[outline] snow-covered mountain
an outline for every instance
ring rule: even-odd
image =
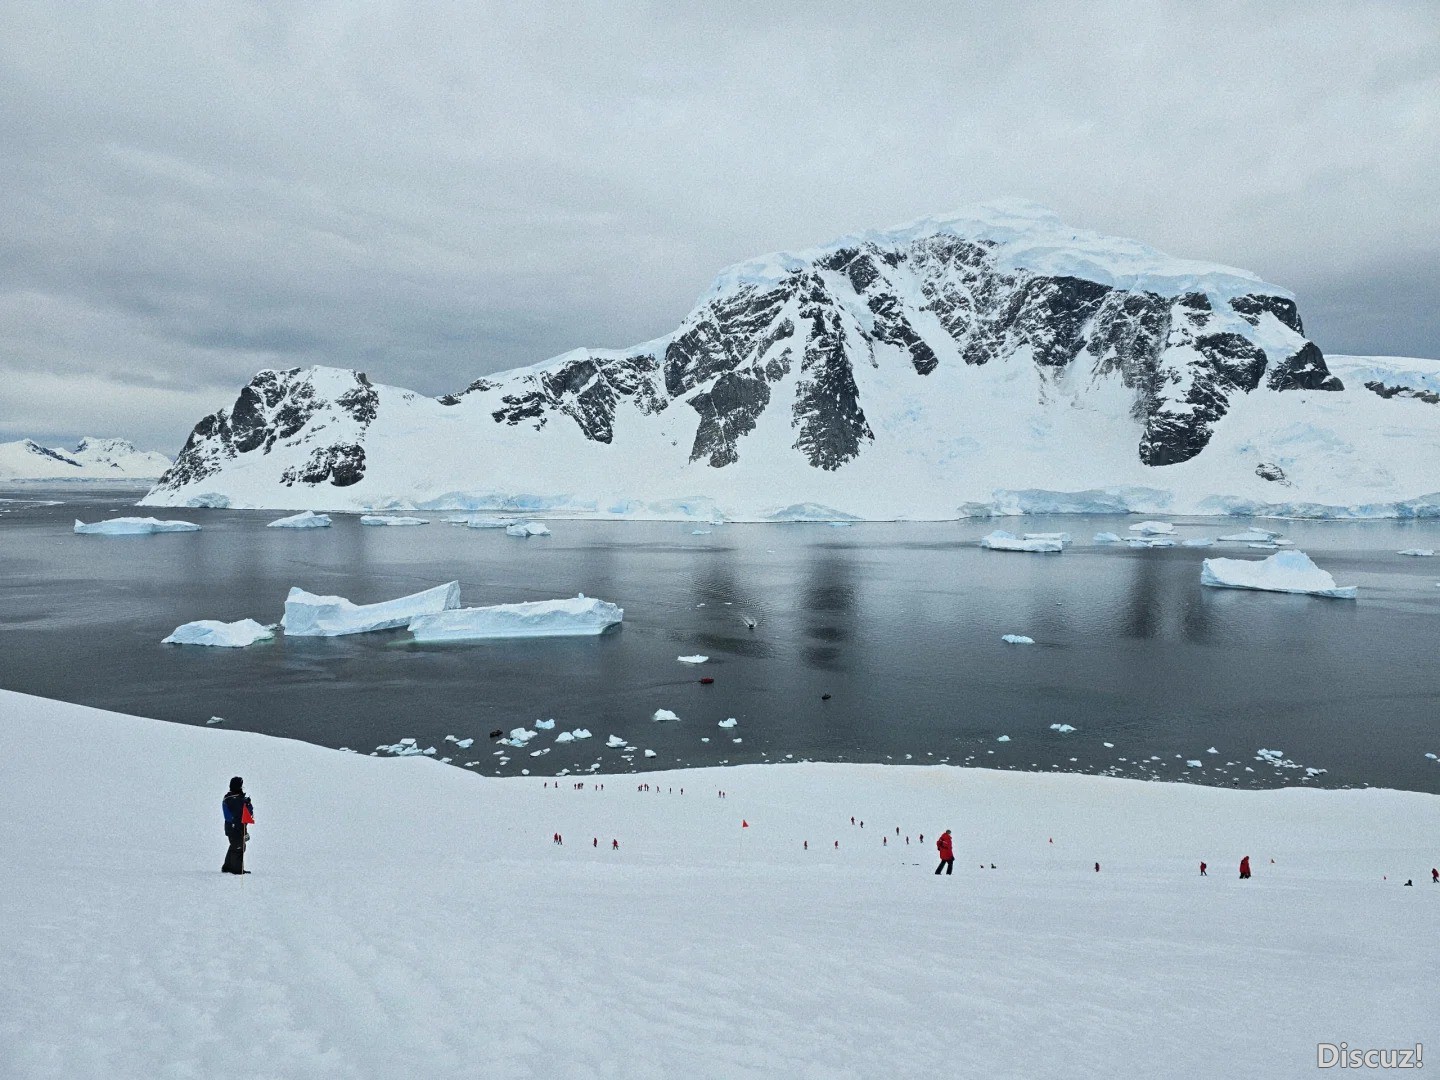
[[[74,449],[48,448],[28,439],[0,444],[0,480],[44,480],[67,479],[98,480],[153,480],[163,475],[171,466],[171,460],[162,454],[137,450],[133,444],[123,439],[85,437]]]
[[[1355,360],[1358,382],[1308,340],[1292,294],[1241,270],[1171,258],[1141,244],[1075,229],[1030,203],[1005,203],[887,231],[847,237],[815,250],[763,257],[725,270],[673,334],[627,350],[578,349],[540,365],[480,378],[459,393],[435,399],[370,382],[364,374],[331,367],[260,372],[231,407],[204,418],[146,502],[327,509],[507,507],[635,516],[826,516],[943,518],[994,511],[1094,508],[1233,511],[1368,506],[1366,511],[1408,513],[1415,507],[1390,507],[1439,488],[1440,418],[1422,383],[1440,366],[1428,361]]]

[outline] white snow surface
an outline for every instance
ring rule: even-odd
[[[60,447],[47,448],[29,438],[0,444],[0,480],[156,480],[171,466],[171,460],[162,454],[137,450],[132,443],[122,439],[84,437],[74,450]]]
[[[598,635],[623,620],[623,610],[614,604],[581,595],[571,599],[561,599],[448,610],[419,616],[411,620],[408,627],[415,640],[421,642],[440,642],[484,639]]]
[[[148,535],[158,533],[187,532],[200,531],[201,526],[182,520],[164,520],[151,517],[120,517],[86,524],[77,518],[74,523],[74,533],[81,534],[115,536]]]
[[[1440,828],[1440,800],[1425,794],[1376,790],[1241,791],[1095,777],[911,766],[827,765],[743,766],[612,778],[605,792],[538,787],[543,778],[487,779],[420,753],[372,758],[244,732],[147,721],[0,691],[0,714],[12,751],[0,756],[6,822],[0,833],[0,1042],[7,1076],[18,1079],[261,1076],[275,1080],[570,1077],[822,1078],[1214,1076],[1218,1054],[1251,1077],[1314,1077],[1317,1040],[1390,1048],[1435,1041],[1433,974],[1439,958],[1427,890]],[[221,875],[220,796],[239,773],[257,810],[244,879]],[[105,791],[124,777],[127,836],[96,828],[90,793]],[[955,877],[934,877],[933,835],[957,824]],[[1251,855],[1254,879],[1235,880],[1240,856]],[[336,813],[361,794],[365,813]],[[896,842],[894,826],[927,844]]]
[[[1200,581],[1207,586],[1311,595],[1330,598],[1355,599],[1357,586],[1337,587],[1332,575],[1316,566],[1306,553],[1296,550],[1281,550],[1263,560],[1241,560],[1224,558],[1204,559]]]
[[[265,625],[251,619],[244,619],[234,622],[227,622],[212,620],[200,620],[183,624],[162,640],[162,644],[194,645],[237,648],[251,645],[259,641],[274,639],[275,625]]]
[[[297,529],[330,527],[332,523],[331,518],[325,514],[318,514],[310,510],[306,510],[301,513],[281,518],[269,523],[267,527],[274,528],[293,528]]]
[[[281,622],[287,636],[339,636],[403,627],[418,617],[458,608],[460,599],[459,581],[453,581],[421,592],[374,604],[358,605],[343,597],[313,594],[297,587],[290,590],[285,602],[285,613]]]
[[[1043,553],[1059,553],[1063,551],[1063,543],[1060,539],[1052,537],[1024,538],[1004,530],[994,530],[979,541],[981,547],[992,550],[1018,552]]]

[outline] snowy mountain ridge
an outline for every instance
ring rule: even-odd
[[[762,257],[725,270],[672,334],[628,349],[577,349],[541,364],[479,378],[459,393],[432,399],[335,367],[260,372],[231,407],[200,420],[175,463],[144,501],[151,505],[225,505],[324,510],[509,508],[605,516],[793,518],[803,505],[819,516],[944,519],[979,512],[1009,512],[1017,495],[1096,509],[1098,503],[1145,511],[1346,513],[1359,504],[1379,513],[1411,513],[1435,487],[1437,427],[1431,401],[1412,392],[1421,360],[1390,376],[1392,361],[1371,357],[1350,381],[1308,340],[1293,296],[1241,270],[1169,258],[1141,244],[1070,228],[1032,204],[1005,203],[793,253]],[[1410,441],[1403,456],[1389,450],[1397,431]]]
[[[140,451],[129,441],[116,438],[84,437],[74,450],[44,447],[30,438],[0,444],[0,480],[44,480],[67,479],[98,480],[154,480],[163,475],[172,464],[169,458],[159,453]]]

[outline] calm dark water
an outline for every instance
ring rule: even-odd
[[[407,736],[486,773],[546,773],[806,759],[970,763],[990,767],[1101,772],[1229,785],[1374,785],[1440,792],[1440,766],[1423,755],[1440,751],[1440,675],[1435,658],[1440,612],[1440,560],[1397,556],[1400,547],[1440,547],[1440,523],[1282,523],[1278,526],[1341,582],[1362,587],[1358,603],[1201,588],[1198,568],[1205,555],[1262,558],[1246,548],[1131,550],[1089,544],[1095,531],[1124,531],[1125,517],[1011,519],[1008,528],[1070,531],[1079,542],[1060,557],[987,552],[974,545],[993,523],[720,526],[696,536],[692,525],[549,520],[554,536],[524,540],[446,524],[376,529],[339,515],[329,530],[266,530],[278,513],[205,510],[158,513],[201,523],[202,533],[126,538],[75,536],[72,519],[132,514],[136,491],[12,485],[1,492],[0,567],[0,685],[13,690],[196,725],[218,714],[229,726],[367,751]],[[599,638],[417,647],[400,631],[331,639],[280,639],[239,651],[160,645],[177,624],[199,618],[278,620],[290,585],[370,603],[459,578],[467,606],[589,594],[624,606],[624,628]],[[486,735],[544,719],[591,730],[593,739],[557,746],[547,730],[502,765]],[[1192,519],[1182,536],[1239,531],[1245,522]],[[657,752],[653,760],[603,746],[610,733]],[[1281,750],[1294,769],[1255,760],[1259,748]],[[1003,645],[1006,632],[1033,636],[1035,647]],[[693,652],[712,657],[699,669],[675,660]],[[654,724],[658,707],[679,713],[680,723]],[[456,750],[445,735],[476,739],[469,751]]]

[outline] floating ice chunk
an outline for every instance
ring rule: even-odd
[[[342,597],[317,595],[293,587],[287,597],[281,624],[288,636],[337,636],[402,627],[419,617],[459,607],[460,589],[458,580],[422,592],[371,605],[357,605]]]
[[[645,758],[653,758],[657,756],[656,752],[651,749],[645,749],[643,752]]]
[[[552,718],[547,720],[536,720],[534,725],[537,730],[549,730],[554,729],[556,723],[554,719]]]
[[[1076,728],[1068,724],[1063,723],[1051,724],[1049,729],[1061,733],[1069,733],[1074,732]]]
[[[1411,548],[1398,551],[1397,554],[1406,556],[1425,557],[1433,557],[1437,552],[1433,549]]]
[[[555,739],[556,743],[569,743],[578,740],[591,738],[591,733],[588,729],[578,728],[571,731],[564,731],[557,735]]]
[[[1102,745],[1107,748],[1114,748],[1115,743],[1109,742],[1103,742]]]
[[[721,728],[733,728],[737,725],[738,721],[732,717],[718,722],[718,726]]]
[[[436,751],[434,747],[422,750],[412,736],[399,740],[396,744],[376,746],[376,751],[390,754],[394,756],[435,755]]]
[[[680,662],[690,664],[700,664],[708,662],[709,656],[696,654],[695,655],[680,656],[676,659]]]
[[[672,711],[662,708],[655,711],[652,718],[655,722],[662,722],[677,721],[680,719],[678,715]]]
[[[1212,746],[1213,747],[1207,748],[1206,753],[1211,754],[1217,754],[1218,750],[1216,747]]]
[[[691,531],[691,535],[710,535],[713,531],[709,529],[695,529]]]
[[[1095,543],[1104,544],[1117,544],[1122,542],[1121,538],[1118,534],[1111,532],[1100,532],[1095,535],[1093,539]]]
[[[308,510],[304,512],[272,521],[266,526],[270,528],[293,528],[297,529],[329,527],[332,523],[331,518],[325,514],[318,514],[313,511]]]
[[[482,529],[504,529],[513,523],[513,519],[493,517],[489,515],[465,514],[450,517],[446,519],[449,523],[463,525],[469,528]]]
[[[600,634],[623,621],[623,610],[614,604],[581,595],[576,598],[447,610],[414,618],[408,627],[417,642],[438,642],[506,638],[522,638],[556,636],[591,636]]]
[[[274,625],[263,625],[252,619],[246,619],[235,622],[224,622],[212,620],[203,620],[186,623],[178,627],[168,636],[162,640],[162,644],[194,645],[237,648],[248,646],[259,641],[272,639],[274,635]]]
[[[473,738],[456,739],[456,746],[459,748],[469,748],[474,742]]]
[[[1325,774],[1328,770],[1322,768],[1308,767],[1304,770],[1306,775],[1312,777]]]
[[[538,732],[521,727],[521,728],[512,729],[509,734],[509,738],[512,745],[522,745],[535,737]]]
[[[178,520],[164,520],[153,518],[121,517],[87,524],[76,518],[74,525],[74,533],[81,534],[114,536],[129,535],[145,535],[159,533],[200,531],[200,526],[189,522]]]
[[[743,737],[736,737],[731,740],[733,744],[739,744],[743,742]]]
[[[1170,537],[1158,536],[1145,536],[1125,537],[1121,538],[1123,543],[1130,547],[1137,548],[1167,548],[1176,546],[1176,540]]]
[[[1332,576],[1316,566],[1304,552],[1285,550],[1259,561],[1218,558],[1203,560],[1201,582],[1207,586],[1312,595],[1331,598],[1356,599],[1356,586],[1337,587]]]
[[[224,718],[219,716],[212,716],[206,721],[207,725],[214,725],[221,724],[225,722]]]
[[[404,516],[372,515],[362,515],[360,519],[361,526],[414,526],[425,525],[429,523],[428,519]]]
[[[505,531],[507,535],[515,537],[547,536],[551,535],[551,531],[543,523],[532,521],[527,522],[518,522],[507,526]]]
[[[1014,634],[1007,634],[1002,636],[1001,640],[1007,643],[1021,645],[1032,645],[1036,643],[1033,638],[1027,636]]]
[[[1169,522],[1153,520],[1147,520],[1128,526],[1128,531],[1147,536],[1169,535],[1175,533],[1175,526]]]
[[[997,742],[1007,743],[1011,741],[1011,737],[1007,735],[1002,735],[996,738]]]
[[[1252,549],[1269,550],[1278,550],[1278,545],[1274,543],[1268,542],[1247,543],[1245,546]]]
[[[1214,541],[1209,538],[1192,538],[1181,541],[1181,546],[1188,548],[1201,548],[1213,546]]]
[[[626,740],[616,735],[612,734],[607,739],[606,746],[612,748],[617,748],[627,746]]]
[[[1275,540],[1281,534],[1253,527],[1238,533],[1223,535],[1218,538],[1221,542],[1243,543],[1266,542]]]
[[[1071,543],[1073,537],[1067,532],[1045,532],[1041,533],[1037,532],[1028,532],[1023,534],[1023,539],[1028,540],[1056,540],[1063,544]]]
[[[1185,763],[1187,767],[1194,768],[1198,768],[1203,767],[1203,763],[1199,760],[1195,759],[1188,759]]]
[[[980,547],[993,550],[1042,553],[1058,553],[1063,551],[1063,543],[1057,539],[1024,539],[1004,530],[995,530],[980,540]]]

